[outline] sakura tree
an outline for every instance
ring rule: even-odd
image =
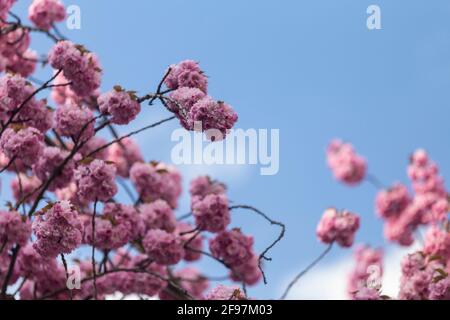
[[[224,139],[239,117],[231,106],[208,95],[208,78],[197,62],[189,59],[169,66],[154,91],[142,94],[118,85],[106,92],[101,92],[102,74],[100,59],[85,46],[71,42],[60,33],[56,25],[66,19],[65,6],[58,0],[33,0],[29,8],[30,26],[12,12],[15,0],[0,0],[0,173],[9,179],[12,197],[0,212],[0,299],[44,300],[48,299],[73,300],[103,299],[118,293],[122,296],[156,297],[166,300],[180,299],[241,300],[250,298],[247,288],[269,280],[263,266],[271,261],[269,253],[284,238],[285,225],[252,206],[232,203],[227,196],[227,186],[207,176],[200,176],[191,182],[189,191],[191,212],[176,214],[182,189],[180,172],[171,164],[145,159],[133,137],[175,120],[187,131],[197,130],[199,124],[211,143]],[[408,168],[414,194],[398,182],[388,189],[367,172],[366,160],[357,154],[350,144],[335,140],[328,148],[328,163],[337,180],[354,187],[366,179],[381,189],[376,197],[377,214],[385,221],[385,238],[402,246],[411,246],[418,231],[428,227],[422,251],[406,257],[402,265],[401,289],[398,297],[384,297],[380,284],[383,254],[381,250],[359,245],[355,250],[356,267],[349,277],[348,296],[353,299],[450,299],[450,237],[448,224],[449,198],[437,166],[423,150],[415,151]],[[336,246],[351,248],[362,220],[350,210],[326,209],[317,229],[317,238],[326,246],[325,251],[291,282],[281,298],[289,298],[291,288]],[[276,228],[273,241],[261,252],[256,252],[253,237],[229,226],[237,210],[248,211]],[[140,117],[142,109],[157,104],[165,109],[170,116],[123,135],[118,135],[117,126],[127,126]],[[212,259],[226,268],[228,274],[215,285],[218,278],[195,265],[201,259]],[[30,49],[30,38],[38,33],[53,40],[53,45],[41,55]],[[52,77],[42,81],[33,76],[39,64],[52,69]],[[130,198],[126,201],[116,199],[121,187]],[[105,131],[112,133],[109,141],[99,135]]]
[[[29,6],[29,18],[33,25],[27,26],[10,10],[16,0],[1,0],[0,5],[1,30],[0,47],[0,122],[1,174],[13,176],[10,187],[14,198],[0,212],[0,299],[102,299],[116,293],[166,299],[245,299],[247,287],[266,280],[262,261],[271,261],[267,254],[284,235],[284,226],[253,207],[230,204],[225,185],[204,175],[192,181],[190,191],[192,212],[177,219],[175,213],[182,190],[180,172],[173,165],[145,160],[133,137],[138,134],[177,119],[186,130],[193,131],[199,122],[211,142],[223,139],[239,118],[231,106],[208,95],[208,79],[196,61],[188,60],[169,66],[155,91],[141,95],[118,85],[107,92],[100,92],[102,71],[98,57],[82,45],[73,43],[62,36],[55,25],[66,18],[65,6],[58,0],[36,0]],[[257,254],[254,249],[254,238],[237,229],[230,229],[233,211],[248,210],[280,228],[280,234],[264,252]],[[167,118],[119,137],[115,126],[127,126],[141,114],[141,108],[158,103],[172,115]],[[204,257],[215,260],[226,268],[230,274],[222,281],[235,282],[236,286],[218,286],[208,293],[210,276],[190,265]],[[55,43],[42,57],[29,48],[31,37],[36,33],[47,35]],[[38,64],[53,68],[53,77],[39,82],[32,76]],[[116,197],[120,186],[130,195],[127,203],[119,202]],[[110,142],[98,136],[104,129],[113,133]],[[47,100],[39,97],[49,93],[55,106],[50,107]],[[91,251],[90,258],[79,258],[76,253]],[[127,178],[133,186],[133,191],[124,182]]]

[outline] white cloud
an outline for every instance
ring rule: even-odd
[[[348,275],[353,267],[354,263],[350,253],[346,257],[325,265],[320,265],[302,278],[292,290],[288,298],[299,300],[343,300],[348,299],[346,291],[347,281]],[[400,264],[402,259],[406,254],[411,253],[417,250],[418,245],[408,248],[390,247],[386,252],[384,261],[383,294],[392,297],[396,297],[399,289],[399,282],[401,275]],[[294,276],[292,275],[285,282],[286,285]]]

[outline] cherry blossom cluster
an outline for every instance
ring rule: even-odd
[[[332,208],[326,210],[323,215],[317,228],[317,235],[320,241],[326,244],[338,243],[341,247],[350,247],[353,245],[356,233],[360,226],[360,220],[359,216],[348,211],[339,212],[337,209]]]
[[[66,16],[65,9],[64,5],[58,0],[33,0],[33,1],[29,8],[29,19],[33,22],[35,26],[44,30],[49,30],[55,23],[64,21]]]
[[[11,7],[15,4],[16,0],[2,0],[0,3],[0,26],[2,30],[0,38],[0,72],[9,71],[27,77],[36,71],[36,65],[39,60],[37,53],[29,48],[30,42],[30,36],[27,28],[22,28],[16,24],[8,24],[7,21]]]
[[[98,56],[82,45],[74,43],[60,35],[56,25],[66,19],[65,6],[60,0],[33,0],[29,7],[30,27],[11,11],[14,0],[0,0],[0,169],[2,181],[10,184],[12,198],[0,212],[0,299],[54,299],[67,300],[104,299],[117,293],[164,299],[213,299],[236,300],[247,299],[246,288],[260,283],[264,273],[261,260],[270,260],[266,254],[280,239],[275,242],[261,255],[256,254],[253,237],[245,235],[240,229],[231,229],[232,213],[224,184],[205,176],[192,180],[190,189],[192,213],[178,217],[177,211],[183,190],[181,172],[171,164],[146,159],[133,136],[176,118],[186,130],[194,130],[199,122],[203,131],[215,130],[225,136],[239,118],[228,104],[208,96],[208,80],[198,63],[188,60],[170,66],[154,93],[141,94],[118,85],[108,91],[102,92],[102,71]],[[122,136],[117,133],[116,126],[127,126],[140,117],[144,102],[159,102],[170,114],[170,118]],[[222,285],[205,275],[195,264],[205,257],[221,264],[229,274]],[[41,34],[55,41],[46,54],[39,56],[29,48],[32,34]],[[43,81],[31,76],[38,67],[50,69],[51,78]],[[68,288],[68,281],[77,274],[81,277],[80,287]],[[207,132],[210,141],[221,137]],[[263,215],[272,224],[285,227]],[[40,98],[47,93],[49,98]]]
[[[375,249],[368,246],[360,245],[355,250],[354,255],[355,265],[349,276],[347,290],[350,297],[359,300],[377,300],[381,299],[380,288],[381,290],[381,281],[383,273],[383,252],[379,249]]]
[[[450,198],[438,166],[429,156],[425,150],[419,149],[412,154],[406,171],[411,183],[411,188],[404,184],[397,182],[388,188],[384,188],[378,179],[369,179],[379,190],[375,198],[375,211],[379,218],[384,221],[384,235],[387,240],[407,247],[413,245],[418,238],[423,250],[405,257],[402,263],[402,275],[398,299],[415,300],[450,300],[450,278],[449,274],[450,250],[450,233],[448,215],[450,208]],[[387,297],[382,294],[381,280],[383,273],[382,251],[366,246],[358,246],[355,252],[356,265],[349,277],[348,293],[352,299],[369,300],[391,299],[396,297]],[[327,152],[328,162],[337,179],[350,185],[362,182],[367,175],[365,162],[361,156],[357,156],[352,145],[335,140],[330,145]],[[319,239],[325,243],[338,242],[337,233],[333,227],[337,214],[336,210],[327,210],[319,225],[318,232]],[[424,229],[426,234],[422,240],[421,234]]]
[[[238,119],[237,114],[229,105],[222,101],[217,101],[207,95],[208,89],[208,79],[197,63],[191,60],[186,60],[176,65],[172,65],[169,69],[168,74],[165,80],[165,84],[169,89],[174,91],[170,93],[170,99],[168,103],[169,108],[173,111],[180,120],[182,126],[189,130],[197,130],[196,123],[200,124],[200,130],[207,131],[213,129],[220,131],[223,138],[234,125]],[[216,140],[221,137],[212,132],[211,140]]]
[[[345,143],[340,140],[333,140],[330,144],[327,151],[327,159],[328,165],[332,171],[336,179],[341,182],[350,185],[358,185],[365,177],[367,169],[367,165],[365,159],[356,153],[352,145],[348,143]]]

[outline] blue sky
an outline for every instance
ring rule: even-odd
[[[104,71],[103,91],[108,90],[116,84],[144,93],[154,90],[168,65],[188,58],[199,61],[210,78],[210,94],[228,102],[239,112],[239,128],[280,129],[280,171],[278,175],[262,177],[256,167],[181,167],[188,179],[197,173],[206,172],[228,183],[230,197],[234,202],[254,205],[289,226],[286,238],[272,253],[273,261],[266,266],[270,285],[250,288],[250,294],[259,298],[277,298],[288,276],[301,269],[324,249],[315,239],[315,227],[324,209],[330,206],[352,210],[362,215],[362,227],[357,241],[383,246],[382,225],[374,215],[373,204],[376,190],[369,184],[348,188],[335,182],[326,166],[324,152],[329,141],[336,136],[353,142],[359,152],[368,158],[370,171],[386,184],[396,181],[407,182],[406,169],[409,154],[418,147],[426,148],[440,165],[444,175],[450,171],[450,155],[445,138],[450,136],[450,120],[450,2],[445,0],[425,1],[340,0],[242,1],[173,0],[155,1],[132,0],[123,1],[64,1],[81,7],[83,29],[70,31],[62,27],[62,31],[73,40],[84,44],[99,55]],[[170,161],[170,134],[178,125],[172,123],[138,137],[148,160]],[[235,214],[235,226],[242,226],[244,231],[255,235],[257,246],[260,250],[276,236],[277,229],[266,225],[245,212]],[[372,4],[380,5],[382,14],[382,30],[369,31],[366,26],[366,8]],[[139,127],[166,116],[167,112],[156,106],[145,111],[133,126]],[[40,36],[33,38],[32,47],[41,51],[47,51],[51,42]],[[210,275],[224,273],[222,268],[205,260],[203,264]],[[338,259],[350,252],[336,249],[324,263]],[[21,0],[14,10],[23,15],[29,2]],[[185,193],[180,214],[188,210],[188,199]],[[43,78],[49,75],[48,71],[38,73]]]

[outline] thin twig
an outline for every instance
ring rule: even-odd
[[[84,157],[84,159],[90,158],[92,157],[99,152],[110,147],[111,146],[124,140],[130,137],[138,134],[149,129],[153,128],[177,118],[174,116],[171,117],[167,118],[147,126],[140,129],[132,132],[106,144],[101,147],[100,147],[93,151],[91,153]]]
[[[324,252],[316,259],[295,277],[290,283],[281,297],[281,300],[285,300],[289,293],[293,287],[300,279],[302,277],[307,273],[315,266],[332,250],[334,244],[330,244]]]
[[[256,213],[262,217],[272,225],[278,225],[281,229],[280,233],[276,240],[269,245],[259,256],[259,268],[263,276],[264,283],[267,284],[267,279],[264,271],[262,267],[262,260],[271,261],[272,259],[266,256],[269,251],[278,243],[284,238],[286,231],[286,226],[282,222],[276,221],[272,219],[264,213],[257,209],[251,206],[245,205],[238,205],[230,207],[230,210],[239,209],[244,209],[252,211]]]

